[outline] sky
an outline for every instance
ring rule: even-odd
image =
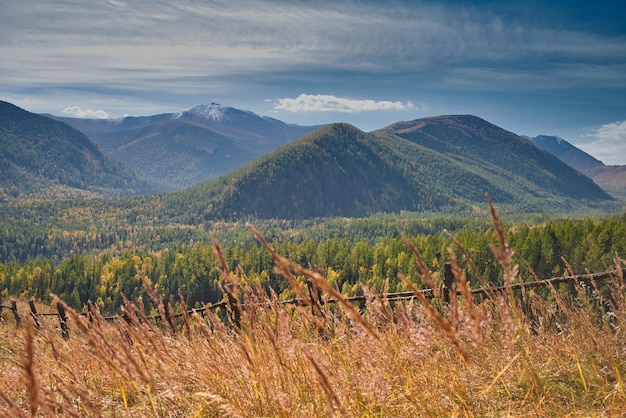
[[[584,1],[569,0],[477,1],[453,0],[434,1],[248,0],[187,1],[165,0],[19,0],[0,0],[0,98],[32,112],[87,118],[113,118],[175,112],[201,104],[218,103],[301,125],[349,122],[365,131],[373,131],[398,121],[448,114],[473,114],[519,135],[558,135],[609,165],[626,165],[626,3],[622,0]]]

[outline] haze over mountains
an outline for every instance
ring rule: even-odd
[[[154,197],[159,217],[175,218],[183,222],[201,222],[213,219],[238,219],[247,217],[299,219],[332,216],[366,216],[377,212],[422,211],[464,212],[485,203],[485,192],[497,203],[518,212],[565,212],[583,207],[594,207],[612,201],[612,197],[586,176],[528,140],[472,115],[441,116],[396,123],[369,134],[347,124],[333,124],[320,128],[288,125],[278,120],[215,104],[198,106],[181,112],[144,117],[129,117],[117,120],[90,120],[38,116],[3,102],[1,125],[3,149],[0,155],[4,167],[1,186],[6,194],[24,188],[24,195],[55,197],[55,186],[84,192],[118,195],[158,190],[176,190],[188,185],[194,186],[172,194]],[[22,164],[22,155],[30,155],[42,164]],[[81,133],[60,121],[66,122],[90,135],[99,146],[91,142]],[[127,167],[105,153],[102,148],[123,160]]]

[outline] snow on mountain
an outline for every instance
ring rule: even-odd
[[[172,119],[177,119],[185,117],[206,119],[221,123],[230,121],[236,117],[238,113],[245,113],[251,116],[258,116],[252,112],[239,110],[223,106],[217,103],[212,102],[212,103],[208,105],[204,104],[185,109],[172,115]]]
[[[216,103],[212,103],[209,105],[199,105],[186,109],[180,111],[172,115],[172,119],[177,119],[185,117],[192,117],[208,119],[213,120],[219,122],[224,122],[226,113],[224,107]]]

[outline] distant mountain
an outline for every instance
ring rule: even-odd
[[[540,135],[530,139],[535,145],[547,151],[556,156],[564,162],[580,171],[584,173],[591,169],[605,165],[601,162],[587,153],[574,146],[562,138],[555,136]]]
[[[460,211],[485,203],[485,193],[489,193],[495,203],[515,206],[519,212],[542,211],[563,212],[590,202],[600,202],[613,199],[589,179],[550,154],[536,147],[529,141],[473,116],[446,116],[399,123],[371,133],[365,133],[348,124],[332,124],[257,159],[219,178],[164,197],[162,216],[176,218],[184,222],[199,222],[215,219],[238,219],[248,217],[298,219],[331,216],[359,217],[378,212],[421,211]]]
[[[561,138],[556,136],[538,135],[530,140],[539,147],[553,154],[564,162],[588,176],[597,184],[612,195],[618,198],[626,199],[626,166],[608,166]]]
[[[290,125],[272,118],[259,116],[253,113],[213,103],[209,105],[201,105],[175,113],[138,117],[129,117],[113,120],[91,120],[68,118],[56,118],[82,131],[105,150],[135,170],[138,177],[153,184],[156,190],[166,191],[177,190],[214,178],[304,135],[317,130],[321,126],[302,126]]]
[[[23,197],[91,196],[98,194],[119,196],[135,193],[141,186],[134,176],[120,163],[105,153],[79,131],[61,122],[29,112],[4,101],[0,101],[0,201],[8,201]]]

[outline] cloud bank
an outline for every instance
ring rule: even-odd
[[[412,102],[403,103],[398,101],[357,100],[328,95],[317,94],[315,95],[304,93],[295,98],[279,98],[274,107],[275,111],[283,110],[293,112],[328,112],[357,113],[371,111],[387,111],[389,110],[400,111],[416,109]]]
[[[78,118],[103,119],[109,118],[109,114],[103,110],[95,110],[87,109],[83,110],[77,106],[71,106],[63,109],[62,113]]]
[[[591,142],[579,145],[581,149],[597,158],[607,165],[620,165],[624,164],[624,155],[626,155],[626,120],[603,125],[597,128],[591,133],[585,136],[591,139]]]

